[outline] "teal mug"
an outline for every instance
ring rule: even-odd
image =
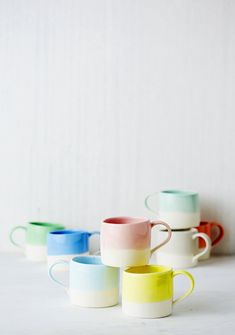
[[[199,197],[198,193],[188,191],[176,190],[164,190],[157,193],[151,194],[145,198],[145,204],[146,208],[153,212],[158,214],[158,219],[168,223],[171,229],[187,229],[199,226],[200,220],[200,214]],[[150,206],[150,199],[155,197],[155,206]]]

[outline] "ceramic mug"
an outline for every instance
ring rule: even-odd
[[[59,260],[69,260],[81,254],[85,255],[89,255],[89,238],[95,234],[99,234],[99,231],[90,232],[79,230],[60,230],[56,231],[48,232],[47,239],[47,254],[48,268],[54,263]],[[67,268],[61,264],[61,267],[57,267],[57,270],[63,270]]]
[[[12,229],[9,237],[11,242],[16,246],[23,249],[27,258],[28,259],[34,261],[46,261],[47,257],[47,246],[46,248],[47,240],[47,235],[50,231],[57,230],[63,230],[65,227],[59,224],[52,223],[38,222],[30,222],[25,226],[17,226]],[[13,237],[15,231],[20,229],[25,231],[26,235],[26,241],[25,245],[21,245],[16,242]]]
[[[146,265],[148,266],[134,267],[127,269],[123,272],[122,295],[122,308],[123,312],[131,316],[143,318],[159,318],[167,316],[172,313],[172,305],[188,296],[193,291],[194,285],[194,280],[192,276],[189,272],[181,270],[173,271],[171,267],[161,266]],[[173,278],[178,275],[185,275],[190,280],[191,286],[187,292],[175,300],[173,300]]]
[[[211,239],[212,247],[219,243],[224,236],[224,229],[222,225],[216,222],[201,221],[199,226],[195,228],[198,230],[198,231],[207,234]],[[198,245],[199,251],[200,251],[205,247],[205,243],[203,239],[199,238]],[[210,256],[210,248],[201,258],[200,256],[200,260],[205,260],[209,258]],[[213,234],[214,236],[213,232],[216,231],[217,231],[216,237],[214,239]]]
[[[117,267],[124,267],[145,265],[148,264],[151,254],[164,245],[170,240],[171,234],[171,229],[167,224],[161,221],[151,222],[147,219],[128,217],[112,217],[114,218],[109,218],[103,221],[101,225],[101,254],[102,262],[107,265]],[[152,249],[150,249],[151,239],[151,228],[158,225],[163,225],[167,230],[167,235],[164,241],[163,241]]]
[[[203,233],[199,233],[195,228],[192,228],[188,230],[176,231],[172,231],[172,236],[170,242],[166,245],[162,247],[157,254],[156,257],[157,264],[164,264],[171,267],[176,268],[182,268],[193,267],[197,265],[199,258],[203,256],[211,247],[211,241],[208,235]],[[159,243],[166,237],[167,233],[166,231],[159,231],[156,239]],[[202,238],[205,242],[205,248],[198,253],[198,238]]]
[[[84,307],[107,307],[115,305],[118,303],[119,293],[119,269],[103,265],[100,256],[78,256],[69,261],[71,262],[62,260],[55,263],[51,266],[48,272],[49,277],[58,284],[59,284],[66,288],[70,298],[71,303],[77,305]],[[53,269],[61,264],[65,264],[69,266],[69,285],[68,287],[63,283],[56,279],[53,274]]]
[[[153,212],[158,214],[160,220],[167,222],[172,229],[187,229],[198,226],[200,221],[199,197],[197,193],[193,192],[177,190],[163,190],[162,192],[151,194],[145,198],[145,204],[146,208]],[[157,204],[158,210],[154,209],[150,206],[149,202],[151,198],[157,198]]]

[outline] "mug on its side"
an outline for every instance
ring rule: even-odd
[[[57,261],[60,260],[70,260],[76,256],[81,255],[89,255],[89,238],[93,235],[97,234],[100,235],[98,231],[91,232],[80,230],[59,230],[57,231],[53,231],[48,233],[47,238],[47,252],[48,268]],[[58,266],[56,269],[59,270],[65,270],[67,266],[61,265],[61,267]]]
[[[46,245],[47,241],[47,236],[48,232],[55,230],[62,230],[66,228],[60,224],[53,223],[39,222],[30,222],[25,226],[17,226],[12,229],[9,236],[11,242],[16,246],[23,249],[27,258],[28,259],[34,261],[46,261],[47,257],[47,249]],[[16,242],[13,237],[16,230],[20,230],[18,229],[24,230],[26,234],[26,240],[25,245],[21,245]]]
[[[119,293],[119,269],[107,266],[102,264],[100,256],[78,256],[69,261],[71,262],[62,260],[55,263],[51,266],[48,272],[50,279],[65,287],[69,295],[72,304],[84,307],[107,307],[115,305],[118,303]],[[69,266],[69,285],[68,287],[54,277],[53,270],[57,265],[65,264]]]
[[[216,245],[221,241],[224,236],[224,227],[219,223],[215,222],[201,221],[199,226],[195,228],[199,231],[197,232],[199,232],[207,234],[211,239],[212,245],[212,247]],[[205,248],[205,243],[203,239],[199,238],[199,242],[198,246],[200,252],[201,251]],[[199,260],[205,260],[209,258],[210,256],[210,249],[202,256],[201,256]],[[217,231],[216,237],[213,236],[214,231]]]
[[[145,198],[145,204],[146,208],[153,212],[158,214],[160,220],[167,222],[172,229],[187,229],[198,226],[200,221],[200,215],[199,198],[198,193],[188,191],[176,190],[163,190],[162,192],[151,194]],[[152,208],[149,203],[151,198],[157,198],[156,208]]]
[[[146,266],[129,268],[123,271],[122,303],[122,308],[123,312],[131,316],[143,318],[159,318],[167,316],[172,313],[172,305],[188,296],[193,291],[194,285],[194,280],[192,276],[189,272],[181,270],[173,271],[172,268],[164,266],[159,266],[148,265]],[[187,292],[177,299],[173,301],[173,278],[177,275],[181,275],[181,274],[186,276],[190,280],[191,286]]]
[[[124,217],[115,217],[104,220],[101,225],[101,254],[102,262],[107,265],[117,267],[124,267],[145,265],[148,264],[150,258],[153,252],[165,245],[171,239],[171,229],[167,224],[161,221],[151,222],[147,219],[142,218]],[[151,228],[158,225],[163,225],[167,230],[165,240],[152,249],[150,249],[151,239]]]
[[[168,244],[162,247],[156,255],[157,264],[164,264],[171,267],[176,268],[182,268],[193,267],[197,265],[199,258],[203,256],[211,247],[211,241],[208,235],[201,233],[197,232],[196,228],[192,228],[188,230],[176,231],[173,230],[171,239]],[[202,251],[198,252],[198,242],[197,240],[200,236],[205,242],[205,246]],[[157,241],[160,242],[166,237],[167,233],[166,231],[159,231],[157,237]]]

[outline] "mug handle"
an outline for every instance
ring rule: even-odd
[[[60,260],[56,262],[51,265],[48,271],[48,275],[51,280],[62,286],[66,289],[68,289],[68,287],[63,283],[54,277],[53,272],[54,267],[56,267],[58,265],[64,264],[69,265],[69,261],[65,260]]]
[[[158,212],[154,210],[150,207],[149,202],[150,198],[152,198],[154,196],[158,195],[158,193],[154,193],[149,195],[145,198],[144,204],[145,202],[145,207],[152,212],[156,214],[158,214]]]
[[[100,235],[100,232],[98,231],[93,231],[88,233],[89,235],[88,236],[89,238],[94,235]],[[100,255],[100,249],[99,249],[92,254],[96,255]]]
[[[193,235],[192,234],[192,238],[193,240],[200,237],[205,241],[206,245],[204,249],[193,257],[193,261],[197,260],[207,252],[211,247],[211,240],[209,236],[207,234],[203,233],[197,233]]]
[[[183,295],[178,298],[174,300],[173,299],[173,304],[174,304],[182,300],[191,294],[194,288],[194,278],[188,271],[182,270],[176,270],[174,271],[173,272],[173,278],[178,275],[182,275],[186,276],[189,280],[191,284],[191,286],[188,291],[183,294]]]
[[[152,228],[157,225],[162,225],[167,229],[168,235],[167,237],[163,242],[151,249],[150,254],[151,252],[151,255],[158,249],[164,245],[170,240],[172,233],[170,226],[166,223],[165,222],[158,220],[160,221],[154,221],[149,224],[151,224],[151,228]]]
[[[23,248],[24,248],[24,246],[19,244],[16,242],[15,241],[13,237],[15,231],[19,229],[23,229],[26,233],[27,228],[23,226],[19,226],[21,225],[15,227],[10,231],[9,238],[12,244],[16,246],[16,247]]]
[[[211,227],[212,228],[216,227],[219,233],[217,237],[212,241],[212,246],[215,246],[224,236],[224,227],[220,224],[216,222],[212,222],[210,223]]]

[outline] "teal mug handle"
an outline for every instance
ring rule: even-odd
[[[53,269],[58,265],[64,264],[69,265],[69,261],[64,260],[60,260],[56,262],[51,265],[48,271],[48,275],[50,279],[61,286],[62,286],[66,289],[68,289],[68,287],[63,283],[54,277],[53,273]]]
[[[11,243],[17,247],[22,248],[24,248],[24,246],[19,244],[16,242],[15,241],[13,237],[15,231],[19,229],[23,229],[26,233],[27,228],[23,226],[20,225],[15,227],[10,231],[9,238]]]
[[[158,193],[154,193],[149,195],[145,198],[145,200],[144,204],[145,202],[145,207],[152,212],[156,214],[158,214],[158,212],[154,210],[150,207],[149,202],[150,198],[152,198],[154,196],[158,195]]]
[[[94,231],[87,233],[89,234],[89,238],[94,235],[100,235],[100,232],[98,231]],[[100,249],[99,249],[92,254],[96,255],[100,255]]]

